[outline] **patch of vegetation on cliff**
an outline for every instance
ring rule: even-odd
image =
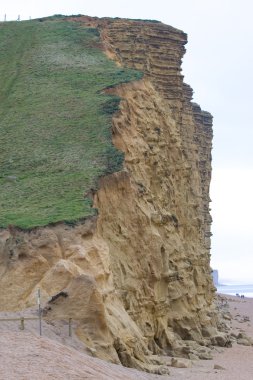
[[[56,20],[42,22],[36,21],[0,23],[0,75],[1,79],[0,94],[0,143],[1,147],[0,162],[0,227],[5,227],[10,224],[23,228],[30,228],[60,221],[73,221],[92,215],[93,211],[89,200],[83,196],[91,189],[95,187],[100,176],[120,169],[123,161],[122,153],[116,150],[112,144],[111,133],[111,118],[119,103],[119,98],[101,93],[104,88],[140,78],[141,74],[132,70],[124,70],[118,67],[104,55],[100,47],[99,33],[96,29],[84,28],[82,24]]]

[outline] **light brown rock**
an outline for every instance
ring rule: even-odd
[[[171,365],[172,367],[181,368],[188,368],[192,367],[192,363],[191,360],[180,358],[172,358]]]
[[[221,370],[225,370],[225,368],[217,364],[214,364],[214,369]]]
[[[185,50],[186,34],[165,24],[80,17],[75,20],[87,26],[99,27],[106,53],[120,65],[141,70],[146,74],[142,80],[122,85],[106,91],[122,97],[120,107],[112,122],[113,143],[126,155],[123,170],[101,179],[98,190],[94,197],[94,205],[98,210],[98,216],[79,223],[73,228],[63,224],[28,231],[2,231],[0,241],[0,303],[2,310],[17,310],[36,304],[36,289],[40,288],[47,317],[78,318],[77,335],[97,356],[150,372],[159,371],[159,364],[153,365],[152,355],[163,352],[188,357],[192,350],[183,343],[187,340],[196,341],[198,345],[214,336],[213,344],[226,345],[217,332],[217,314],[213,301],[214,289],[210,266],[210,236],[209,189],[211,174],[212,116],[191,101],[192,91],[188,85],[184,84],[180,65]],[[68,294],[67,298],[59,297],[53,303],[49,301],[62,291]],[[208,358],[209,352],[201,352],[202,357]],[[203,335],[203,326],[208,333]]]
[[[246,346],[250,346],[253,344],[247,339],[245,339],[241,338],[237,340],[237,344],[238,344]]]

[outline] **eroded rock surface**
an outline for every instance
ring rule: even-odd
[[[100,190],[94,195],[94,205],[98,210],[98,216],[80,223],[74,227],[61,224],[53,227],[41,228],[26,232],[13,229],[1,232],[0,261],[0,304],[2,310],[16,310],[34,305],[36,289],[41,288],[47,318],[63,316],[79,319],[76,333],[95,356],[159,374],[159,360],[155,355],[164,353],[187,358],[207,357],[211,355],[206,346],[226,341],[225,337],[217,331],[217,317],[213,301],[214,288],[210,272],[210,237],[209,188],[211,172],[212,116],[191,101],[192,91],[183,81],[180,65],[185,50],[186,36],[183,32],[160,23],[119,20],[83,18],[78,17],[77,21],[100,29],[105,52],[120,65],[136,68],[144,72],[144,79],[107,90],[122,97],[120,109],[113,118],[113,133],[114,145],[125,153],[124,169],[100,180]],[[62,291],[66,293],[66,297],[60,296],[50,303],[50,299]]]

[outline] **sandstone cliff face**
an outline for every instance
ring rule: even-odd
[[[99,27],[105,52],[120,65],[136,68],[144,72],[144,79],[107,90],[122,97],[120,109],[113,119],[113,137],[115,146],[125,153],[125,163],[122,171],[101,179],[99,189],[94,198],[94,205],[98,210],[98,217],[80,223],[74,227],[63,225],[38,229],[28,232],[14,230],[1,232],[0,293],[1,310],[13,310],[28,307],[34,303],[36,288],[41,287],[44,303],[63,290],[69,295],[65,298],[59,296],[46,311],[47,317],[68,316],[80,319],[76,332],[95,355],[124,365],[152,371],[156,362],[152,355],[164,352],[187,357],[208,356],[208,352],[199,346],[214,344],[225,340],[217,339],[217,322],[215,310],[212,304],[214,288],[210,272],[210,239],[209,188],[211,171],[212,116],[202,111],[198,105],[191,103],[192,89],[183,83],[180,66],[187,37],[183,32],[160,23],[84,18],[76,19],[88,26]]]

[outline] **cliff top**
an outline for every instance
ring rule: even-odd
[[[1,23],[0,44],[2,53],[0,59],[0,74],[2,79],[0,90],[0,131],[1,147],[0,202],[1,206],[0,227],[5,227],[10,224],[25,228],[44,225],[60,221],[74,221],[94,213],[89,200],[83,195],[95,187],[100,176],[117,170],[121,167],[123,155],[113,147],[111,140],[111,114],[118,108],[119,98],[101,93],[105,88],[140,78],[141,74],[133,70],[127,70],[117,67],[114,62],[108,59],[102,51],[97,28],[85,27],[79,23],[61,20],[52,18],[43,22],[35,21]]]

